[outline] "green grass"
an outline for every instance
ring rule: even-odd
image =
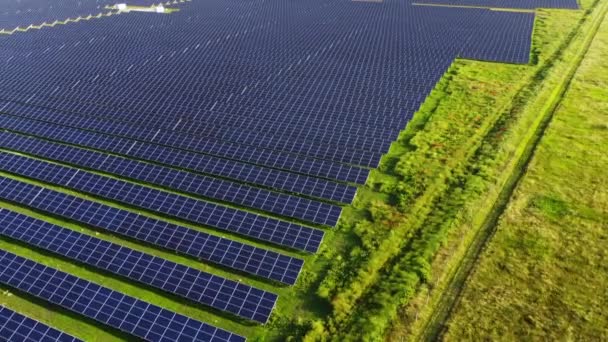
[[[608,139],[605,123],[608,117],[608,21],[604,21],[537,149],[530,165],[500,220],[492,239],[482,255],[471,278],[467,282],[462,298],[450,319],[445,340],[570,340],[587,341],[608,339],[608,293],[605,288],[608,281],[607,251],[608,230],[608,155],[604,152]]]

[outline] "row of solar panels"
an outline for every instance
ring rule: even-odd
[[[72,230],[64,228],[20,214],[0,208],[0,235],[16,240],[69,259],[164,291],[171,294],[185,298],[197,303],[247,319],[262,323],[266,323],[278,297],[274,294],[188,267],[151,255]]]
[[[0,208],[0,235],[96,268],[164,291],[212,308],[262,323],[267,321],[278,299],[275,294],[204,272],[69,229],[64,228],[11,211]],[[34,185],[0,176],[0,200],[26,206],[50,215],[67,219],[99,229],[175,251],[240,271],[290,284],[294,284],[303,264],[300,260],[160,221]],[[19,291],[24,292],[141,338],[152,341],[241,341],[242,337],[157,307],[4,251],[0,251],[0,283]],[[50,179],[72,179],[73,175],[46,168],[53,165],[0,152],[0,163],[3,167],[2,171],[17,172],[22,169],[24,176],[38,175]],[[0,336],[28,339],[42,335],[53,340],[67,340],[71,337],[39,324],[29,324],[33,331],[26,331],[15,323],[26,321],[22,316],[11,314],[11,320],[0,321]]]
[[[266,107],[264,103],[255,104],[253,94],[233,89],[237,94],[227,95],[219,89],[207,90],[200,90],[198,95],[216,100],[198,107],[191,105],[184,101],[173,104],[161,99],[149,98],[144,89],[136,89],[129,91],[129,95],[117,93],[115,88],[107,88],[124,83],[130,84],[135,81],[119,80],[117,76],[104,74],[91,75],[83,71],[79,73],[72,71],[64,76],[78,80],[73,83],[62,82],[47,71],[41,73],[47,81],[28,88],[25,84],[29,78],[16,78],[20,74],[28,73],[30,68],[11,62],[7,62],[4,88],[42,94],[46,93],[57,98],[61,97],[84,103],[96,103],[101,108],[105,106],[104,114],[131,114],[145,111],[147,115],[156,116],[166,111],[179,116],[203,110],[215,113],[226,113],[228,121],[232,117],[238,118],[244,116],[267,120],[275,119],[282,120],[310,119],[314,118],[329,122],[347,119],[353,123],[369,123],[370,117],[363,115],[367,111],[378,108],[378,116],[398,120],[402,109],[408,109],[414,101],[410,98],[402,99],[397,110],[397,104],[389,105],[393,100],[385,99],[372,102],[366,100],[357,104],[362,109],[357,111],[344,108],[343,102],[355,102],[358,94],[342,94],[342,99],[332,100],[325,95],[302,108],[291,110],[288,115],[277,113],[277,109],[289,104],[290,100],[304,101],[304,96],[276,96],[280,89],[270,89],[264,92],[255,87],[256,92],[266,97],[265,101],[274,101]],[[410,84],[398,85],[404,91],[410,90],[422,93],[432,87],[435,75],[430,74],[422,80],[413,79]],[[438,60],[432,68],[437,70],[446,63]],[[327,112],[323,113],[314,110],[315,106],[327,108]],[[130,96],[136,96],[140,99],[136,101],[127,101]],[[427,67],[428,63],[419,63],[421,67]],[[391,130],[390,125],[383,130]],[[314,128],[322,129],[321,124]],[[184,94],[175,97],[180,99]],[[393,93],[387,89],[387,94]],[[286,84],[280,88],[287,88]],[[146,108],[137,108],[142,105]],[[248,108],[243,110],[245,104]],[[294,127],[299,126],[295,122]]]
[[[177,79],[161,79],[140,73],[144,67],[152,67],[140,63],[123,66],[113,64],[103,68],[88,69],[83,66],[64,72],[66,76],[75,81],[59,83],[55,75],[61,66],[51,66],[49,70],[40,71],[47,81],[32,88],[37,91],[42,88],[49,87],[54,90],[54,94],[71,97],[76,94],[79,101],[94,102],[103,98],[102,104],[112,101],[125,110],[148,105],[154,114],[158,114],[160,109],[175,112],[189,113],[205,107],[198,106],[196,98],[188,98],[193,94],[204,95],[214,101],[207,104],[211,106],[214,102],[220,108],[251,103],[255,104],[253,94],[266,95],[265,101],[283,100],[265,109],[262,102],[251,110],[256,116],[271,114],[275,107],[290,100],[302,101],[311,94],[320,96],[309,102],[311,106],[323,106],[328,108],[327,117],[334,119],[354,116],[357,120],[365,120],[364,111],[376,106],[380,108],[379,114],[397,116],[398,110],[410,102],[410,98],[400,98],[396,89],[370,90],[371,95],[378,93],[385,93],[386,97],[360,97],[364,89],[339,89],[341,97],[333,99],[323,92],[328,85],[322,85],[314,89],[305,89],[303,85],[282,80],[274,84],[262,85],[259,80],[251,79],[252,84],[248,86],[243,85],[246,79],[238,79],[237,75],[205,75],[205,81],[209,83],[210,88],[196,87],[175,93],[177,89],[169,90],[170,95],[174,93],[177,98],[162,104],[161,99],[149,98],[145,91],[152,91],[166,85],[177,85]],[[429,83],[429,76],[434,76],[433,70],[440,68],[442,60],[422,60],[416,63],[419,67],[428,67],[425,73],[418,73],[408,76],[408,71],[401,79],[391,81],[391,76],[387,75],[387,84],[404,89],[413,90],[426,88]],[[14,56],[6,58],[6,70],[10,72],[7,76],[8,85],[22,87],[22,80],[9,76],[32,69],[27,65],[20,65],[13,62]],[[110,87],[121,84],[133,95],[139,99],[124,105],[125,95]],[[314,73],[290,78],[301,78],[307,82],[321,81],[329,75],[319,75],[314,79],[309,79]],[[31,60],[52,58],[53,51],[46,54],[29,56]],[[280,97],[277,92],[280,88],[294,93]],[[137,81],[147,81],[155,83],[136,87]],[[244,111],[229,112],[235,116],[246,115]],[[129,75],[136,77],[135,81],[127,79]],[[113,73],[107,74],[108,68],[113,68]],[[320,114],[317,110],[309,114]],[[297,113],[288,113],[295,117]],[[355,107],[362,110],[354,111]]]
[[[335,146],[313,145],[289,148],[287,152],[274,147],[272,151],[262,147],[247,145],[205,137],[200,137],[184,134],[178,134],[178,125],[182,122],[187,125],[187,119],[169,119],[161,114],[153,117],[148,111],[145,116],[153,121],[162,122],[164,127],[147,128],[144,124],[140,129],[154,137],[155,141],[175,147],[188,149],[225,158],[237,159],[271,167],[288,167],[291,171],[302,172],[289,165],[297,165],[316,164],[321,168],[320,159],[327,165],[335,165],[339,163],[346,163],[366,167],[377,167],[381,153],[387,151],[359,151],[359,147]],[[78,100],[73,95],[70,99],[40,95],[31,86],[27,93],[16,94],[15,90],[10,90],[11,94],[2,98],[45,107],[86,114],[98,118],[108,118],[121,121],[141,122],[142,116],[122,111],[112,115],[111,110]],[[376,129],[370,125],[320,122],[316,124],[323,128],[325,137],[333,130],[334,135],[346,135],[346,133],[368,137],[368,140],[380,140],[387,143],[395,139],[399,130],[394,128],[390,129],[380,128]],[[221,119],[223,113],[216,110],[217,120],[229,123],[226,115]],[[167,138],[164,134],[155,135],[160,130],[175,132]],[[400,127],[405,123],[403,117],[395,121]],[[307,124],[304,130],[315,131],[311,124]],[[214,118],[207,116],[210,121],[204,124],[209,127]],[[10,92],[7,88],[1,87],[6,92]],[[287,130],[294,133],[293,127]],[[247,121],[241,124],[246,125]]]
[[[15,103],[7,104],[6,110],[22,113],[26,108],[30,115],[43,114],[47,117],[52,117],[55,123],[70,124],[74,121],[88,129],[109,133],[118,132],[137,139],[146,140],[154,136],[165,136],[164,141],[172,141],[174,136],[187,135],[193,139],[216,139],[265,148],[270,147],[285,146],[282,150],[288,151],[296,147],[307,148],[314,145],[313,141],[326,143],[331,146],[350,145],[362,151],[371,151],[380,152],[387,149],[391,142],[374,136],[370,137],[359,135],[356,127],[348,126],[349,129],[353,129],[355,134],[348,136],[338,136],[330,134],[332,129],[337,129],[333,124],[329,129],[323,125],[324,130],[321,135],[318,130],[308,130],[302,138],[293,136],[295,122],[286,123],[275,120],[264,120],[257,118],[247,118],[240,120],[224,118],[211,119],[202,111],[190,117],[182,116],[180,121],[168,123],[167,118],[157,117],[150,117],[144,122],[137,122],[136,115],[130,115],[110,117],[106,115],[94,116],[84,113],[73,115],[35,106],[28,95],[29,107],[23,104]],[[377,115],[369,118],[369,124],[374,124],[381,119]],[[309,121],[303,119],[300,124],[305,128],[310,129]],[[195,119],[203,116],[207,118],[205,124]],[[7,98],[7,94],[0,90],[1,97]],[[235,131],[235,128],[243,128],[243,131]],[[141,132],[140,127],[147,128]]]
[[[270,242],[278,245],[316,253],[323,235],[323,231],[238,210],[208,202],[151,188],[144,186],[76,169],[18,156],[14,156],[14,163],[1,166],[2,170],[18,174],[51,184],[121,203],[142,209],[164,214],[171,217],[260,240]]]
[[[0,199],[28,207],[43,213],[58,217],[121,236],[206,261],[241,272],[291,285],[295,283],[303,264],[302,260],[236,241],[212,235],[196,230],[154,219],[141,215],[31,184],[3,177],[0,177]],[[2,162],[12,161],[13,156],[7,156]]]
[[[8,252],[0,250],[0,284],[41,299],[46,302],[87,317],[107,326],[124,332],[136,337],[150,341],[168,342],[181,341],[245,341],[243,337],[137,299],[58,270]],[[13,325],[20,321],[23,325],[24,318],[3,310],[4,314],[10,314],[3,326],[0,324],[1,337],[8,336],[18,337],[15,333],[24,331]],[[38,325],[38,334],[42,331],[53,340],[74,340],[67,336]],[[30,319],[25,324],[33,324]],[[36,336],[29,332],[27,336]]]
[[[141,160],[150,163],[158,163],[170,167],[178,167],[190,173],[219,174],[219,176],[276,189],[344,202],[351,201],[354,196],[356,187],[333,183],[315,178],[285,173],[280,171],[265,169],[243,163],[239,164],[215,158],[210,158],[192,153],[182,152],[176,150],[94,133],[55,125],[47,122],[39,122],[26,119],[0,115],[0,127],[24,134],[33,135],[62,143],[66,143],[121,155],[125,157]]]
[[[54,94],[72,97],[84,102],[97,102],[101,99],[106,103],[110,101],[115,102],[117,108],[141,110],[146,108],[137,108],[143,106],[152,108],[152,114],[158,114],[162,110],[188,113],[204,107],[197,106],[197,102],[187,96],[195,90],[199,93],[214,100],[218,109],[236,116],[246,114],[246,112],[229,110],[229,106],[248,104],[254,104],[254,94],[266,96],[265,102],[280,100],[267,108],[261,103],[250,110],[258,117],[264,110],[266,117],[282,102],[287,103],[291,100],[301,101],[310,95],[319,95],[304,108],[308,114],[308,107],[321,106],[328,108],[327,117],[334,119],[360,114],[354,117],[358,120],[365,119],[364,112],[378,106],[380,114],[397,116],[399,109],[408,104],[410,99],[400,98],[394,90],[386,89],[384,98],[378,97],[362,98],[362,89],[340,91],[340,97],[335,99],[321,93],[327,85],[314,90],[309,90],[300,85],[279,82],[275,84],[264,86],[255,80],[253,86],[242,86],[244,80],[240,80],[241,87],[232,79],[227,80],[225,76],[215,84],[213,75],[207,78],[210,88],[196,89],[185,90],[167,103],[162,99],[149,98],[145,88],[156,89],[150,85],[132,89],[137,81],[152,81],[143,75],[139,76],[142,80],[126,80],[126,76],[133,75],[135,70],[132,64],[125,68],[116,69],[114,74],[91,74],[92,70],[71,70],[65,75],[76,80],[72,83],[46,82],[33,86],[35,92],[44,87],[52,87]],[[389,82],[404,90],[427,89],[429,84],[428,75],[415,75],[410,78],[406,76],[399,82]],[[130,102],[126,105],[122,102],[128,98],[110,87],[117,83],[123,83],[132,95],[138,96],[139,100]],[[14,75],[20,72],[25,72],[29,69],[27,65],[18,65],[7,58],[7,70]],[[7,75],[7,84],[18,89],[28,79],[22,80]],[[434,70],[442,64],[440,60],[427,62],[420,61],[416,64],[422,67],[426,66]],[[53,66],[49,70],[41,71],[42,75],[50,81],[54,79],[53,75],[59,66]],[[279,89],[295,92],[294,94],[280,97],[276,94]],[[302,75],[303,81],[314,82],[306,79],[312,75]],[[173,81],[164,80],[158,83],[176,83]],[[321,114],[313,110],[310,114]],[[140,69],[146,66],[137,64]],[[298,113],[289,113],[294,116]]]
[[[92,117],[108,125],[125,126],[120,129],[127,130],[137,125],[139,129],[135,134],[141,139],[219,156],[229,158],[234,158],[247,153],[252,153],[271,156],[278,158],[282,157],[294,159],[306,156],[305,160],[310,160],[311,157],[340,163],[348,163],[363,166],[377,166],[380,155],[386,151],[398,133],[398,129],[375,128],[370,124],[335,122],[302,123],[299,129],[296,120],[286,123],[279,120],[267,120],[248,118],[237,121],[233,124],[227,116],[221,117],[223,113],[215,111],[215,118],[210,115],[203,115],[206,119],[204,124],[194,118],[183,117],[174,121],[160,115],[154,117],[147,115],[147,120],[141,124],[139,115],[127,113],[110,116],[107,111],[96,113],[88,108],[85,117],[72,113],[47,111],[66,120],[88,120]],[[20,95],[14,94],[2,96],[0,90],[0,98],[9,98],[33,105],[61,107],[53,104],[57,99],[46,99],[31,92]],[[232,142],[230,136],[235,134],[236,128],[246,131],[257,130],[258,134],[255,140]],[[293,134],[299,142],[290,140],[285,136],[268,134],[275,131]],[[387,126],[399,127],[405,124],[405,118],[401,117],[393,123],[382,123]],[[347,131],[359,139],[354,141],[342,137],[340,133]],[[298,137],[296,130],[308,132],[313,132],[317,135]],[[62,101],[62,107],[71,102],[82,105],[73,97]],[[366,148],[367,143],[381,148],[373,150]],[[363,147],[349,144],[355,142],[364,143]],[[272,149],[277,152],[270,154],[267,149]],[[318,138],[325,143],[320,146]],[[216,137],[223,134],[224,138]]]
[[[267,217],[164,191],[100,175],[94,173],[15,155],[9,155],[0,151],[0,155],[5,160],[6,164],[0,166],[1,170],[13,173],[94,196],[157,213],[178,219],[259,240],[273,243],[277,245],[315,253],[318,249],[324,234],[322,230],[312,228]],[[3,137],[9,138],[15,138],[13,142],[15,147],[28,142],[17,136],[2,132]],[[54,152],[52,145],[39,141],[39,145]],[[94,160],[91,162],[103,162],[103,158]],[[5,144],[10,147],[10,140]]]
[[[0,132],[0,147],[32,155],[38,157],[72,165],[82,169],[90,169],[109,173],[125,179],[131,179],[197,196],[202,196],[221,201],[233,203],[254,209],[302,220],[308,222],[333,226],[337,221],[340,214],[340,207],[295,196],[283,194],[209,177],[171,169],[166,167],[142,162],[121,157],[75,147],[50,142],[37,138],[24,136],[7,132]]]
[[[291,177],[287,183],[293,184],[297,180],[306,180],[307,183],[316,183],[331,190],[333,187],[340,188],[345,192],[354,195],[354,189],[342,184],[321,180],[315,177],[321,177],[344,182],[365,183],[370,170],[343,164],[339,164],[317,159],[305,160],[266,155],[245,155],[227,150],[220,156],[198,153],[193,150],[188,140],[180,141],[167,141],[165,145],[155,144],[154,136],[145,140],[135,139],[123,132],[100,133],[75,129],[55,124],[46,117],[46,111],[39,110],[30,112],[25,107],[14,111],[5,103],[3,111],[9,113],[17,113],[22,116],[36,115],[35,119],[43,121],[45,123],[28,120],[33,127],[40,127],[44,129],[47,136],[71,136],[72,143],[141,159],[152,159],[156,162],[191,170],[231,178],[237,177],[222,171],[236,169],[237,174],[251,175],[263,174],[260,178],[275,181]],[[325,198],[329,195],[313,193],[309,195]],[[240,177],[240,181],[249,181]],[[297,188],[302,188],[300,181]],[[76,134],[82,139],[75,138]],[[119,133],[123,136],[115,136]],[[73,125],[80,123],[76,121]],[[20,122],[27,122],[22,119]]]

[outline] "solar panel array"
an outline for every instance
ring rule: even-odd
[[[77,342],[82,341],[67,334],[52,328],[35,320],[8,309],[0,305],[0,340],[15,342]]]
[[[65,128],[58,129],[50,123],[43,123],[0,115],[0,125],[4,128],[26,134],[30,134],[54,140],[117,153],[125,150],[129,153],[120,153],[126,156],[143,160],[171,165],[186,169],[192,172],[201,171],[216,170],[223,176],[248,182],[313,196],[343,202],[350,202],[354,198],[355,188],[346,185],[333,183],[320,179],[316,179],[299,175],[289,174],[275,170],[264,170],[248,164],[232,165],[223,160],[216,159],[198,158],[195,154],[181,153],[168,149],[156,147],[144,146],[133,141],[124,141],[110,137],[103,137],[97,136],[93,133],[76,131]]]
[[[317,252],[323,237],[324,231],[260,216],[166,192],[72,168],[11,154],[4,152],[0,152],[0,170],[52,184],[62,186],[72,190],[101,197],[118,202],[207,226],[283,246],[310,252]]]
[[[149,341],[169,342],[180,341],[245,341],[243,337],[228,332],[123,294],[82,279],[7,252],[0,250],[0,283],[32,295],[48,302],[85,316],[117,329]]]
[[[79,130],[55,124],[56,116],[50,117],[40,115],[41,112],[47,114],[48,110],[35,111],[30,107],[26,107],[25,112],[10,110],[14,103],[7,103],[2,108],[7,112],[31,117],[36,114],[33,118],[43,121],[34,127],[22,127],[26,132],[56,140],[125,155],[129,157],[137,158],[191,170],[244,181],[323,198],[330,196],[333,201],[333,192],[352,200],[354,193],[354,188],[313,178],[310,176],[326,178],[343,182],[349,182],[364,184],[369,173],[367,169],[345,164],[338,164],[321,160],[302,160],[274,158],[268,161],[263,165],[253,166],[247,163],[256,161],[256,155],[244,156],[244,162],[227,159],[196,153],[186,149],[176,149],[181,146],[175,141],[168,141],[166,145],[156,145],[128,138],[122,138],[99,133]],[[78,119],[62,117],[72,125],[78,124]],[[22,120],[18,121],[8,119],[7,125],[32,121]],[[314,187],[312,194],[308,192],[310,187]],[[297,174],[291,174],[283,171],[294,172]],[[109,134],[116,134],[112,129]],[[289,183],[295,183],[290,188]]]
[[[338,223],[342,206],[353,202],[358,186],[366,183],[368,176],[456,57],[527,64],[535,14],[474,9],[419,6],[396,0],[369,2],[328,0],[287,1],[265,0],[195,0],[171,4],[181,9],[171,14],[131,13],[0,36],[0,205],[4,202],[143,244],[179,253],[246,277],[242,284],[23,215],[0,208],[0,235],[60,255],[74,263],[83,263],[239,317],[261,323],[267,323],[278,297],[246,284],[249,278],[289,285],[295,284],[305,262],[295,253],[319,251],[326,230]],[[111,304],[90,310],[74,299],[63,307],[146,339],[159,339],[174,324],[189,328],[188,334],[204,333],[203,339],[239,340],[243,338],[107,290],[101,290]],[[116,1],[20,0],[0,9],[0,29],[110,11],[103,7]],[[39,297],[45,286],[65,292],[96,286],[60,272],[58,277],[76,286],[72,289],[51,280],[34,279],[19,270],[27,268],[38,274],[57,272],[2,251],[0,260],[12,271],[0,271],[3,282]],[[142,318],[151,307],[152,314],[161,318],[153,330],[138,329],[125,312],[135,309]],[[170,218],[199,228],[194,229],[166,222]],[[63,301],[51,294],[43,298],[63,306]],[[570,0],[538,0],[562,5]],[[150,0],[136,0],[133,4],[148,5]],[[55,191],[32,183],[54,185]]]
[[[211,307],[221,311],[225,311],[241,317],[262,323],[266,323],[275,305],[277,295],[191,268],[71,230],[63,228],[13,212],[0,209],[0,234],[61,255],[98,268],[148,285]]]
[[[144,242],[170,250],[175,251],[239,271],[291,285],[294,284],[303,266],[302,260],[245,244],[150,218],[88,200],[3,177],[0,177],[0,199],[19,204],[47,213]]]
[[[277,193],[215,178],[195,175],[190,173],[88,150],[48,142],[40,139],[30,138],[6,132],[0,132],[0,147],[34,155],[40,157],[81,167],[110,173],[122,177],[181,191],[188,194],[203,196],[213,199],[242,205],[254,209],[314,223],[332,226],[337,223],[342,207],[290,195]]]

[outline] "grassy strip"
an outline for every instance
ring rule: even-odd
[[[532,155],[533,151],[549,122],[568,81],[573,74],[574,69],[578,64],[577,60],[572,68],[564,73],[564,77],[551,94],[549,100],[545,102],[541,93],[536,101],[545,104],[539,116],[535,110],[527,115],[538,115],[538,119],[533,125],[529,126],[529,134],[522,139],[516,154],[509,164],[503,170],[502,180],[498,183],[502,184],[503,189],[495,198],[496,192],[491,192],[484,199],[485,204],[494,202],[494,206],[478,207],[482,208],[472,220],[478,224],[469,230],[469,234],[476,233],[467,242],[468,248],[453,261],[454,265],[449,276],[445,278],[445,284],[434,284],[433,289],[434,295],[438,297],[433,299],[428,315],[428,319],[421,332],[421,339],[434,340],[438,338],[442,330],[442,325],[446,320],[450,312],[450,308],[457,302],[464,283],[476,263],[477,257],[486,243],[491,237],[495,225],[500,214],[504,209],[524,170]],[[593,28],[587,26],[583,30],[588,30],[590,34],[595,32]],[[583,42],[583,50],[587,42]],[[552,74],[557,75],[555,69]]]
[[[608,159],[601,151],[608,142],[607,127],[605,122],[608,105],[608,65],[606,57],[608,42],[608,23],[600,17],[593,24],[601,27],[558,108],[551,123],[536,150],[529,168],[518,186],[496,228],[496,232],[466,285],[462,299],[456,306],[446,337],[453,340],[474,339],[590,340],[603,340],[607,338],[608,317],[605,310],[608,298],[604,285],[608,282],[608,270],[605,263],[605,249],[608,195],[606,191]],[[608,6],[604,5],[604,13],[608,12]],[[492,322],[504,322],[498,326]]]
[[[369,280],[368,287],[358,293],[359,297],[353,302],[356,306],[344,308],[338,306],[337,310],[345,312],[354,310],[354,316],[358,318],[353,322],[348,322],[340,328],[345,329],[348,336],[356,336],[361,333],[365,339],[370,341],[381,337],[393,315],[386,311],[395,311],[399,304],[407,295],[389,300],[387,294],[401,291],[405,294],[411,291],[406,285],[410,281],[420,278],[425,279],[429,271],[424,264],[410,261],[411,256],[407,256],[407,271],[394,264],[393,258],[398,257],[403,250],[422,252],[428,250],[423,246],[419,245],[419,239],[428,233],[427,221],[436,209],[438,203],[444,200],[449,190],[448,184],[459,177],[463,167],[481,145],[483,137],[490,133],[498,117],[489,115],[467,140],[462,143],[463,148],[458,150],[451,154],[451,159],[445,163],[445,172],[437,177],[435,183],[427,188],[423,196],[416,199],[416,210],[410,218],[401,223],[405,235],[393,235],[383,244],[378,247],[383,262],[382,266],[375,270],[377,277],[373,278],[369,277],[370,269],[363,269],[363,279]],[[355,280],[353,288],[360,286],[360,282]],[[342,299],[339,295],[334,298],[334,303]]]

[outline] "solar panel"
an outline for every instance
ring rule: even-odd
[[[532,44],[532,36],[521,35],[519,36],[513,36],[508,34],[509,26],[517,27],[522,30],[527,30],[532,31],[534,24],[534,13],[520,13],[520,15],[513,17],[506,17],[502,16],[487,18],[485,25],[488,29],[485,31],[478,31],[473,34],[471,40],[463,46],[461,54],[462,58],[473,58],[483,60],[496,60],[503,56],[508,56],[510,61],[517,63],[526,63],[529,59],[529,51],[527,48]],[[488,38],[500,33],[501,31],[504,38],[500,40],[495,40]],[[515,4],[521,1],[508,1],[501,0],[492,2],[501,2]],[[486,44],[479,44],[478,41],[484,41]],[[537,0],[528,2],[532,4]]]
[[[165,147],[143,143],[138,141],[118,138],[56,125],[51,122],[41,122],[0,115],[0,127],[57,141],[124,155],[129,157],[181,168],[196,172],[206,173],[278,189],[346,203],[352,201],[356,188],[321,179],[264,168],[252,165]],[[318,176],[362,184],[366,181],[369,171],[348,166],[330,167],[314,171]]]
[[[132,13],[74,25],[65,25],[3,37],[0,53],[2,80],[0,87],[0,129],[39,138],[39,145],[5,132],[4,148],[162,187],[279,216],[322,225],[334,225],[340,212],[325,202],[352,203],[358,185],[365,184],[370,173],[446,71],[457,57],[516,63],[529,62],[534,14],[421,5],[395,0],[376,2],[312,0],[302,1],[234,1],[208,0],[174,3],[180,10],[169,16]],[[55,191],[0,177],[0,198],[41,211],[264,278],[294,285],[304,261],[147,217]],[[317,252],[324,231],[201,200],[25,157],[0,152],[0,170],[143,210],[297,250]],[[546,4],[571,4],[574,0],[538,0]],[[515,0],[487,0],[504,5]],[[8,9],[23,8],[24,4],[10,4]],[[58,5],[58,13],[65,13],[64,5]],[[9,12],[7,23],[16,17]]]
[[[168,342],[181,340],[186,341],[245,341],[243,337],[137,299],[128,296],[85,280],[21,257],[5,251],[0,250],[0,283],[32,295],[41,299],[135,336],[150,341]]]
[[[158,136],[165,136],[164,140],[177,133],[195,136],[207,136],[254,146],[269,148],[283,146],[282,150],[287,151],[295,146],[306,148],[310,146],[318,146],[318,142],[322,142],[328,146],[351,146],[356,150],[382,152],[388,150],[392,141],[390,138],[371,137],[356,135],[336,135],[335,131],[323,132],[307,129],[306,125],[300,129],[306,130],[294,138],[291,126],[284,123],[279,124],[275,121],[262,121],[251,118],[245,121],[236,121],[230,126],[224,126],[225,120],[217,122],[210,126],[208,122],[203,123],[192,119],[181,121],[173,131],[175,124],[171,123],[171,130],[166,130],[167,120],[159,120],[155,118],[145,122],[125,121],[132,117],[121,117],[114,120],[105,117],[91,116],[86,113],[80,113],[76,115],[50,109],[16,103],[10,103],[4,111],[33,118],[44,119],[58,124],[85,129],[147,141],[157,141]],[[364,123],[378,124],[383,122],[376,116],[367,118]],[[254,130],[235,130],[233,125],[239,125]],[[400,118],[404,124],[408,118]],[[141,126],[150,128],[142,131]]]
[[[198,156],[202,153],[212,156],[244,162],[266,167],[332,179],[341,180],[350,173],[365,174],[366,170],[356,166],[342,164],[336,161],[316,159],[311,157],[294,155],[277,151],[247,148],[246,146],[216,145],[206,146],[202,141],[199,145],[196,140],[191,137],[174,140],[166,139],[159,141],[163,146],[185,152],[192,151],[201,153],[189,153],[189,155]],[[376,167],[379,160],[379,154],[357,153],[344,158],[353,161],[367,167]],[[32,96],[27,94],[13,94],[12,99],[24,101]],[[43,106],[49,106],[46,100],[38,101],[34,98],[28,102]]]
[[[0,176],[0,195],[1,199],[29,207],[50,214],[157,246],[191,256],[239,271],[291,285],[294,285],[303,266],[302,260],[227,239],[218,237],[108,206],[51,190],[6,178]]]
[[[229,202],[280,215],[295,218],[314,223],[332,226],[337,223],[341,210],[340,206],[323,203],[285,194],[281,194],[236,183],[199,175],[120,157],[74,147],[49,142],[33,138],[29,138],[8,132],[0,132],[0,146],[4,148],[82,167],[106,172],[143,182],[166,187],[187,193]]]
[[[104,139],[115,138],[127,148],[138,140],[130,152],[139,153],[139,158],[156,153],[161,162],[183,167],[174,163],[197,159],[189,165],[200,164],[202,156],[214,159],[213,172],[220,170],[215,156],[231,160],[229,165],[256,164],[285,171],[344,181],[364,183],[369,171],[343,163],[374,166],[452,62],[456,56],[523,63],[529,59],[532,15],[472,9],[414,6],[410,3],[390,0],[377,4],[312,0],[305,3],[281,3],[273,1],[258,5],[237,0],[228,10],[218,0],[203,3],[180,3],[182,10],[169,18],[131,13],[128,18],[113,16],[76,30],[71,25],[37,32],[35,37],[29,32],[9,37],[0,56],[5,62],[0,98],[19,102],[19,115],[34,110],[29,118],[103,133]],[[565,0],[545,0],[546,6],[559,6],[573,2]],[[129,48],[129,55],[120,54],[118,47]],[[82,29],[93,39],[83,40]],[[246,15],[251,17],[250,21],[237,20]],[[497,5],[514,2],[495,0]],[[399,38],[387,41],[386,36]]]
[[[175,263],[68,229],[0,208],[0,234],[61,255],[98,268],[197,302],[204,305],[261,323],[266,323],[276,303],[277,298],[275,294]]]
[[[22,315],[0,305],[0,340],[26,342],[38,342],[42,341],[49,342],[77,342],[82,340],[80,340],[28,317]]]
[[[272,243],[313,253],[317,251],[324,235],[323,231],[226,207],[158,190],[135,184],[87,172],[21,156],[0,152],[0,169],[9,172],[108,199],[192,222],[235,233],[248,237]]]

